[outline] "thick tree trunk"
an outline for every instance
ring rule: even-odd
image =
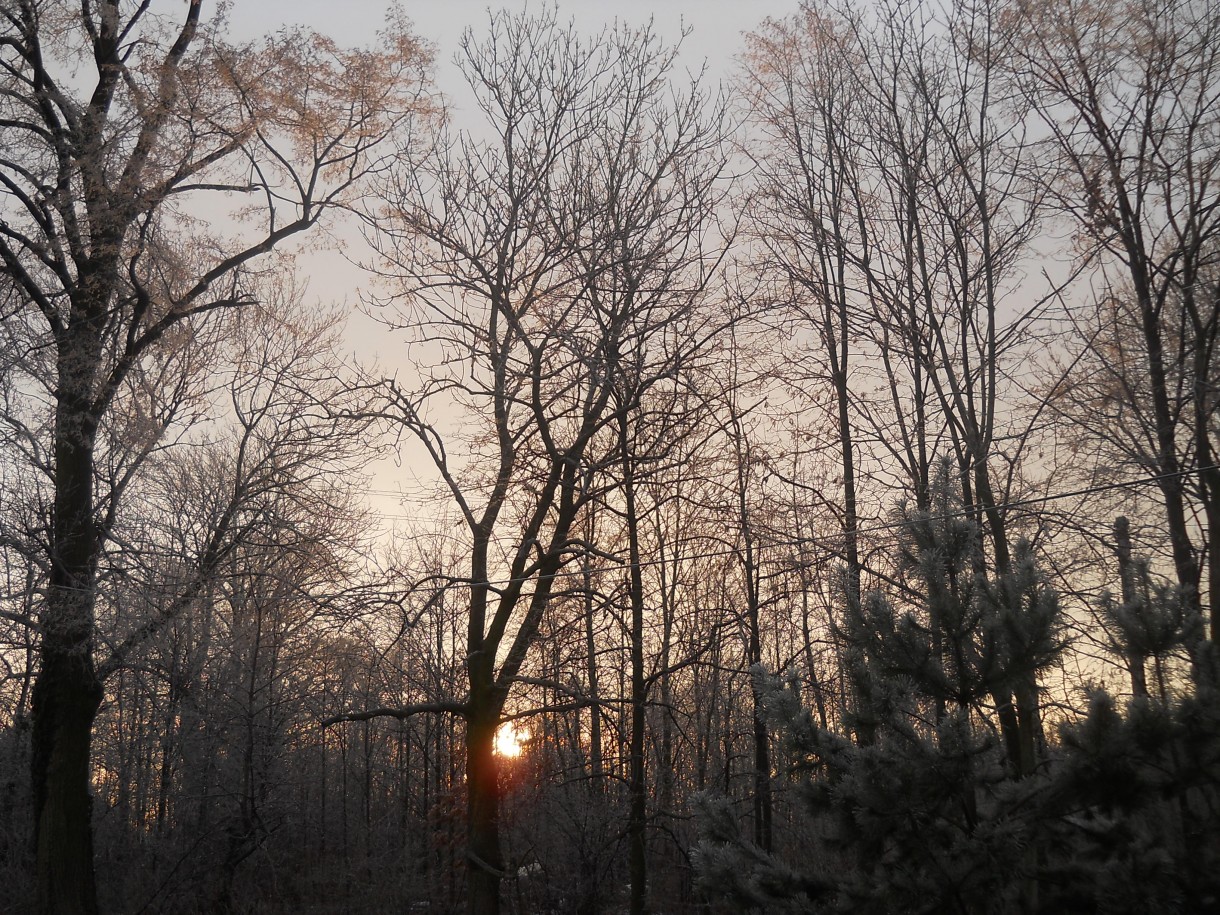
[[[493,749],[498,715],[476,714],[472,707],[467,729],[466,764],[468,812],[468,910],[471,915],[497,915],[500,911],[500,889],[503,867],[499,831],[499,778],[498,763]]]
[[[74,915],[97,912],[93,856],[90,780],[90,748],[93,723],[102,698],[102,685],[96,673],[93,656],[93,628],[98,542],[93,519],[93,450],[96,425],[88,410],[89,377],[85,369],[96,363],[96,353],[78,353],[67,340],[60,349],[60,392],[55,431],[55,503],[52,530],[50,587],[42,619],[41,665],[32,693],[32,774],[38,910],[47,915]]]
[[[98,912],[93,862],[92,801],[90,790],[90,748],[93,723],[103,692],[94,671],[91,653],[74,645],[48,644],[44,641],[40,674],[33,690],[34,717],[32,767],[35,824],[36,872],[38,911],[47,915],[91,915]]]

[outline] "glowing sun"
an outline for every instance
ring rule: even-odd
[[[530,735],[528,731],[520,730],[511,722],[505,722],[498,727],[495,737],[495,752],[502,757],[511,758],[518,758],[524,750],[524,743],[529,739]]]

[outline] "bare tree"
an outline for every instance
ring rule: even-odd
[[[74,8],[33,0],[7,0],[1,6],[0,101],[0,258],[27,327],[35,328],[48,362],[39,381],[48,393],[49,435],[45,464],[54,494],[46,547],[50,581],[40,619],[40,666],[33,697],[33,771],[39,909],[56,913],[96,912],[90,823],[89,760],[91,726],[103,693],[94,662],[96,585],[99,563],[115,515],[97,486],[98,436],[114,415],[117,395],[134,372],[179,328],[252,301],[247,275],[257,258],[353,199],[367,174],[382,165],[382,141],[398,134],[418,105],[426,54],[400,23],[393,23],[381,52],[343,52],[321,37],[293,32],[247,48],[229,46],[202,21],[203,0],[187,3],[174,24],[141,5],[95,0]],[[189,217],[200,214],[203,197],[241,197],[240,227],[221,240]]]
[[[682,331],[709,273],[704,242],[722,161],[715,152],[720,127],[702,113],[702,92],[669,93],[675,53],[647,29],[616,28],[586,40],[545,12],[537,17],[493,14],[488,38],[463,37],[460,62],[493,137],[447,136],[435,144],[436,152],[401,175],[379,218],[393,244],[384,246],[418,352],[433,365],[414,391],[392,384],[392,414],[430,458],[470,537],[469,612],[465,641],[466,696],[391,713],[448,710],[466,719],[469,909],[481,913],[497,912],[505,866],[501,851],[495,733],[566,565],[584,550],[577,523],[584,507],[603,485],[602,469],[621,462],[622,439],[610,430],[627,422],[648,390],[676,373],[689,348]],[[461,408],[466,432],[447,429],[439,416]]]
[[[1216,286],[1220,209],[1216,206],[1220,151],[1217,143],[1220,13],[1210,0],[1094,4],[1065,0],[1042,6],[1016,2],[1009,7],[1008,64],[1013,83],[1033,105],[1049,135],[1040,145],[1049,164],[1043,172],[1045,189],[1074,227],[1085,262],[1097,268],[1112,300],[1130,300],[1130,306],[1098,309],[1097,323],[1083,327],[1096,359],[1086,360],[1114,381],[1112,392],[1140,419],[1138,462],[1156,477],[1163,503],[1176,579],[1193,617],[1203,623],[1203,556],[1208,555],[1207,593],[1213,641],[1220,637],[1215,610],[1220,601],[1220,482],[1215,437],[1216,348],[1220,333]],[[1200,539],[1192,531],[1191,508],[1202,511],[1206,532]],[[1126,366],[1106,352],[1118,340],[1129,353]]]
[[[854,353],[860,334],[856,294],[859,264],[868,265],[869,232],[858,148],[865,99],[847,18],[806,4],[790,21],[770,21],[748,38],[749,58],[743,77],[752,121],[767,142],[751,149],[756,183],[750,206],[750,228],[768,254],[765,267],[783,303],[775,318],[782,323],[795,320],[813,330],[812,353],[798,353],[796,370],[785,373],[802,389],[829,382],[841,480],[843,552],[850,594],[859,599],[862,570],[860,554],[855,407],[860,396],[852,389]],[[910,398],[915,436],[909,435],[905,416],[898,416],[909,477],[919,498],[926,460],[922,399]],[[859,740],[869,742],[869,712],[858,708]],[[821,393],[817,389],[803,393],[816,400]],[[890,360],[883,346],[885,366]]]
[[[161,899],[168,907],[189,882],[202,897],[221,908],[233,908],[236,883],[294,815],[284,798],[294,788],[285,756],[290,734],[306,728],[312,676],[328,630],[343,625],[357,632],[361,617],[386,602],[358,557],[367,550],[364,517],[350,482],[370,453],[359,422],[349,418],[347,385],[336,370],[339,331],[333,313],[307,314],[305,308],[270,291],[235,315],[226,337],[210,346],[212,421],[189,431],[189,447],[162,449],[144,459],[108,537],[97,594],[97,672],[107,699],[97,721],[94,756],[98,789],[116,815],[103,818],[103,861],[132,851],[130,829],[158,837],[146,850],[141,880],[103,881],[101,888],[109,907],[137,908],[144,899]]]
[[[1019,166],[1020,132],[996,104],[998,12],[991,4],[957,6],[938,24],[930,7],[892,6],[871,14],[849,6],[827,11],[808,4],[792,21],[771,24],[754,41],[750,79],[755,116],[772,141],[757,152],[759,186],[753,211],[777,284],[793,301],[786,313],[808,323],[815,337],[812,358],[832,388],[843,483],[843,522],[850,600],[860,594],[858,427],[876,434],[872,462],[893,461],[918,506],[926,506],[931,467],[937,449],[954,455],[966,504],[980,513],[991,559],[1002,575],[1010,564],[1011,521],[1002,507],[1018,476],[1025,430],[1006,428],[1005,411],[1018,391],[1009,374],[1040,304],[1015,306],[1011,278],[1036,222]],[[1036,690],[1030,685],[1014,709],[1011,697],[995,698],[1016,771],[1032,772],[1037,729]],[[884,369],[875,392],[865,360]]]

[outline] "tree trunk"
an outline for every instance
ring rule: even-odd
[[[91,653],[44,636],[41,670],[33,691],[34,724],[32,762],[38,911],[47,915],[92,915],[98,911],[93,863],[92,802],[90,787],[90,748],[93,723],[103,692],[94,671]]]
[[[472,703],[467,729],[466,765],[468,812],[468,910],[471,915],[497,915],[500,911],[500,887],[503,869],[499,831],[499,780],[498,763],[493,750],[498,714],[476,714]]]
[[[1114,522],[1115,546],[1118,560],[1123,604],[1129,606],[1135,603],[1136,597],[1135,571],[1132,562],[1129,520],[1124,516],[1118,516]],[[1148,694],[1144,658],[1134,651],[1128,651],[1125,659],[1131,676],[1133,696],[1145,698]]]
[[[643,915],[647,909],[646,774],[645,769],[646,686],[644,668],[643,628],[644,606],[639,535],[639,521],[636,506],[633,469],[627,435],[625,414],[619,413],[620,454],[622,465],[630,564],[629,595],[630,602],[631,712],[629,747],[629,807],[627,833],[628,842],[630,891],[630,915]]]
[[[769,739],[762,699],[755,679],[751,675],[752,721],[754,752],[754,840],[756,845],[768,853],[772,850],[772,818],[771,769]],[[749,627],[749,659],[752,667],[761,663],[760,604],[757,569],[752,548],[747,540],[746,553],[746,563]]]
[[[97,912],[91,816],[90,749],[93,723],[102,698],[102,685],[96,673],[93,655],[93,626],[98,545],[93,516],[93,489],[95,422],[88,409],[91,380],[87,369],[96,364],[96,341],[86,340],[83,346],[69,338],[60,342],[59,374],[60,392],[55,425],[55,500],[52,530],[50,586],[42,621],[41,667],[32,692],[32,769],[38,910],[47,915],[73,915]]]
[[[589,769],[593,785],[600,790],[603,785],[603,754],[601,720],[601,709],[597,702],[600,697],[593,613],[594,609],[592,576],[587,557],[583,563],[583,573],[585,593],[585,613],[584,617],[587,664],[588,690],[589,697],[593,704],[590,706]],[[591,530],[588,541],[593,542]]]
[[[1141,319],[1141,327],[1148,369],[1157,447],[1157,470],[1177,580],[1191,616],[1201,616],[1200,578],[1198,561],[1189,533],[1183,494],[1184,484],[1177,453],[1175,412],[1170,401],[1160,319],[1161,310],[1156,301],[1148,268],[1148,260],[1138,228],[1139,224],[1124,186],[1116,186],[1116,201],[1123,220],[1122,241],[1126,249]],[[1189,646],[1197,684],[1201,675],[1197,646]]]
[[[1220,644],[1220,543],[1220,470],[1212,443],[1209,405],[1213,405],[1214,391],[1212,363],[1216,347],[1211,344],[1216,335],[1214,319],[1205,325],[1201,323],[1195,331],[1196,340],[1193,395],[1196,455],[1202,503],[1207,524],[1207,611],[1209,619],[1209,637],[1214,645]],[[1191,291],[1191,313],[1198,312]],[[1217,663],[1214,649],[1210,654],[1211,664]],[[1213,669],[1208,672],[1214,677],[1220,675],[1220,671]],[[1204,333],[1204,327],[1210,327],[1210,333]],[[1217,306],[1213,305],[1213,315]]]

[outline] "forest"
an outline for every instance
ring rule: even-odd
[[[459,112],[437,83],[437,48],[393,5],[373,45],[352,48],[300,26],[248,41],[229,35],[225,5],[195,0],[0,0],[0,911],[44,915],[243,913],[1176,913],[1220,910],[1220,2],[1209,0],[804,0],[744,35],[723,81],[681,55],[685,35],[622,19],[590,33],[548,4],[484,12],[455,55],[472,104]],[[336,256],[360,278],[346,303],[319,302],[307,283]],[[347,326],[375,321],[379,358],[354,353]]]

